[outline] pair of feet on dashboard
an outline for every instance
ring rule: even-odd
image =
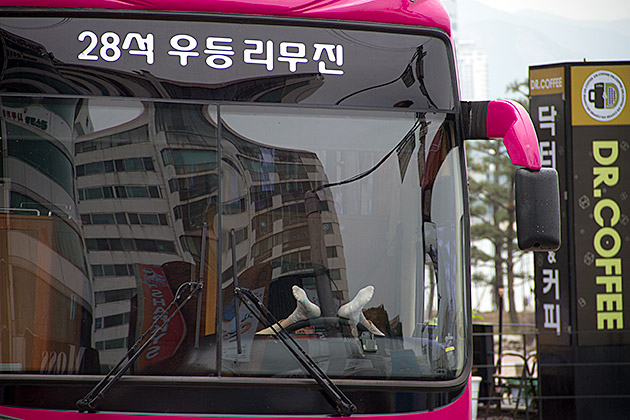
[[[292,287],[293,296],[296,300],[296,308],[291,315],[280,321],[276,325],[264,329],[256,333],[258,335],[271,335],[280,330],[279,326],[286,328],[291,325],[302,320],[319,317],[322,314],[320,308],[309,300],[304,290],[296,285]],[[355,326],[360,324],[375,335],[385,336],[371,321],[366,319],[363,313],[364,306],[372,299],[374,292],[374,287],[369,285],[359,291],[353,299],[339,308],[337,315],[342,318],[351,320]]]

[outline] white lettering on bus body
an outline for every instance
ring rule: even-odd
[[[306,57],[306,45],[302,43],[288,42],[280,42],[280,56],[277,61],[283,62],[287,62],[289,66],[289,71],[293,73],[297,70],[297,63],[306,63],[309,61]]]
[[[224,44],[232,44],[232,38],[216,37],[206,37],[206,48],[203,52],[209,56],[206,59],[206,63],[209,67],[222,70],[231,67],[233,63],[232,57],[235,53],[231,45],[221,45]]]
[[[154,63],[154,34],[148,33],[145,37],[142,34],[133,32],[127,33],[121,44],[121,36],[112,31],[105,32],[100,37],[95,33],[91,31],[84,31],[79,34],[77,39],[81,42],[88,41],[88,45],[77,56],[78,60],[98,61],[100,55],[100,59],[109,62],[116,62],[121,58],[123,49],[131,55],[141,55],[146,57],[146,63],[150,65]],[[99,49],[99,41],[100,39],[101,48]],[[97,50],[99,54],[94,54]]]
[[[180,34],[172,37],[170,41],[170,44],[173,50],[168,51],[168,55],[175,56],[179,56],[180,66],[188,66],[188,59],[191,57],[195,57],[199,56],[199,53],[193,50],[197,47],[197,42],[195,38],[189,35],[184,34]]]
[[[288,70],[292,73],[298,71],[298,64],[306,64],[310,60],[317,65],[319,73],[329,75],[343,75],[344,47],[339,44],[314,43],[309,45],[302,42],[253,39],[242,40],[244,47],[242,61],[245,64],[264,65],[267,71],[273,71],[276,63],[287,63]],[[96,32],[86,30],[80,33],[77,38],[80,43],[88,43],[77,56],[78,60],[116,62],[122,58],[124,53],[136,56],[144,56],[148,65],[154,64],[156,39],[152,33],[144,34],[132,32],[123,35],[113,31],[107,31],[99,36]],[[232,67],[236,58],[233,38],[222,36],[206,36],[203,53],[207,55],[205,61],[208,67],[217,70],[225,70]],[[203,43],[198,41],[193,35],[182,33],[173,36],[168,40],[171,49],[167,51],[167,55],[177,57],[180,67],[187,67],[190,62],[201,55],[198,50]]]

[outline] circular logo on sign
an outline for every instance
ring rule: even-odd
[[[601,70],[593,73],[587,78],[583,85],[581,94],[582,104],[584,109],[590,117],[598,121],[604,122],[613,120],[619,115],[625,106],[626,98],[626,89],[621,79],[615,74],[609,71]]]

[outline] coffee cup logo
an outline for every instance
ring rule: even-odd
[[[600,70],[591,74],[584,83],[582,89],[582,104],[584,109],[590,117],[598,121],[604,122],[613,120],[619,115],[625,106],[626,98],[626,92],[624,84],[617,75],[609,71]]]
[[[604,83],[596,83],[593,89],[589,89],[588,93],[589,95],[588,100],[598,109],[604,109]]]

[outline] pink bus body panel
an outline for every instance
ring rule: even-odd
[[[450,38],[451,34],[450,19],[446,10],[439,0],[317,0],[258,0],[254,3],[250,0],[50,0],[0,0],[0,7],[18,7],[74,9],[110,9],[144,11],[166,11],[228,14],[258,16],[291,17],[297,18],[379,23],[434,28],[444,31]],[[0,406],[0,414],[23,420],[201,420],[232,420],[240,417],[234,416],[196,415],[172,415],[117,413],[81,413],[73,411],[64,411],[20,408],[4,406]],[[470,379],[468,385],[461,396],[450,405],[430,412],[381,415],[392,420],[442,420],[446,419],[467,420],[471,418]],[[329,419],[329,416],[279,416],[282,420]],[[350,419],[361,420],[371,420],[377,417],[373,415],[353,415]],[[242,416],[239,418],[252,418],[257,416]],[[264,416],[273,420],[274,416]]]
[[[397,24],[430,27],[442,30],[450,36],[450,19],[444,7],[439,0],[317,0],[313,1],[297,0],[258,0],[254,2],[250,0],[182,0],[178,1],[168,0],[0,0],[0,7],[5,6],[48,8],[120,9],[125,10],[198,12],[288,17]]]
[[[238,418],[255,418],[255,416],[232,416],[176,415],[104,413],[83,413],[64,411],[29,409],[0,406],[0,415],[4,415],[21,420],[234,420]],[[428,412],[403,414],[386,414],[378,416],[372,415],[353,415],[347,418],[353,420],[373,420],[378,417],[390,420],[467,420],[471,419],[471,411],[470,378],[468,384],[461,396],[451,404],[443,408]],[[265,416],[264,418],[270,420],[276,418],[283,420],[330,420],[331,416],[277,416]]]

